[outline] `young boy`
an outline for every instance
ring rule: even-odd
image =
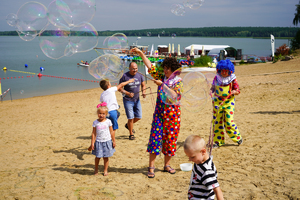
[[[194,162],[188,194],[188,199],[197,199],[214,200],[215,194],[218,200],[223,200],[223,195],[217,180],[217,171],[215,166],[212,161],[212,157],[209,157],[206,149],[206,145],[204,139],[199,136],[193,135],[189,135],[186,139],[184,143],[184,151],[187,156],[189,160]]]
[[[100,98],[100,102],[106,102],[107,104],[108,112],[109,116],[108,119],[110,119],[112,123],[113,133],[115,136],[115,132],[118,128],[118,123],[117,121],[119,117],[119,114],[117,110],[119,107],[116,97],[115,92],[119,90],[128,84],[134,82],[135,79],[131,79],[116,86],[112,87],[109,81],[104,79],[105,80],[101,80],[99,84],[102,89],[104,90],[101,95]],[[90,145],[90,147],[87,149],[90,151],[92,150]]]

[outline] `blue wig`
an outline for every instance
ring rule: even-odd
[[[229,74],[235,73],[233,72],[235,71],[233,63],[229,60],[220,60],[222,61],[218,62],[217,67],[216,65],[217,73],[221,73],[221,70],[229,70]]]

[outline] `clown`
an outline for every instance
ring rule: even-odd
[[[211,92],[214,93],[213,104],[213,129],[214,135],[213,139],[214,143],[213,147],[216,148],[221,146],[225,144],[224,135],[226,132],[230,138],[239,145],[242,144],[243,140],[237,127],[234,121],[235,97],[237,95],[240,93],[239,86],[237,82],[236,77],[234,73],[234,67],[233,63],[229,60],[221,60],[216,67],[217,73],[212,83]]]

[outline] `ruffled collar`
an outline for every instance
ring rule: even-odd
[[[235,78],[236,80],[236,75],[234,74],[232,74],[227,77],[223,77],[218,74],[216,76],[217,84],[220,85],[227,85],[231,83]]]

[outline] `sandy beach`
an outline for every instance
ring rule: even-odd
[[[142,99],[143,119],[134,125],[136,140],[128,140],[128,132],[124,125],[127,121],[121,95],[117,94],[121,115],[119,119],[119,129],[116,133],[116,153],[109,160],[109,176],[102,176],[104,160],[100,160],[99,176],[94,176],[94,157],[88,150],[92,128],[92,122],[97,118],[95,109],[102,91],[100,88],[68,93],[0,102],[0,118],[1,136],[0,145],[0,199],[70,199],[74,200],[81,199],[85,200],[94,199],[187,199],[187,193],[191,172],[184,172],[180,170],[180,164],[188,162],[182,147],[185,138],[191,134],[197,134],[203,136],[207,142],[210,132],[210,124],[212,116],[212,108],[209,102],[199,112],[195,113],[182,109],[182,119],[177,148],[177,152],[170,165],[178,171],[173,175],[163,172],[163,156],[157,156],[155,176],[154,180],[147,178],[148,156],[146,149],[150,130],[156,95],[148,95],[146,99]],[[218,171],[218,177],[225,199],[235,200],[246,199],[300,199],[300,136],[299,132],[300,124],[300,57],[288,61],[236,66],[236,73],[241,92],[236,98],[235,121],[244,139],[244,143],[240,147],[233,143],[227,135],[225,139],[226,145],[212,151],[213,159]],[[152,92],[156,92],[156,86],[148,80],[147,87],[151,87]]]

